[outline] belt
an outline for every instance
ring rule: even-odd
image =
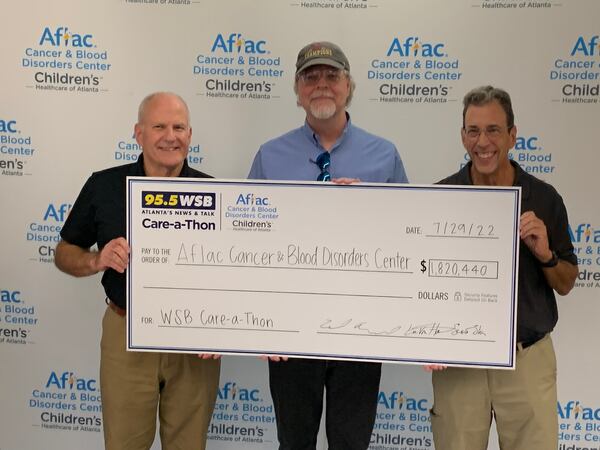
[[[517,343],[517,351],[521,351],[535,344],[540,341],[540,340],[546,336],[546,334],[544,334],[527,341],[522,341]]]
[[[120,307],[113,302],[108,298],[106,298],[105,301],[109,308],[117,314],[122,317],[125,317],[126,313],[126,310]]]

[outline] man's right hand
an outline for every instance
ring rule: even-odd
[[[425,371],[428,372],[439,371],[444,370],[448,367],[444,365],[434,364],[429,364],[431,365],[426,365],[422,366]]]
[[[110,241],[99,251],[92,251],[88,248],[83,248],[77,245],[61,240],[57,245],[55,255],[55,264],[61,271],[77,277],[81,277],[93,275],[101,271],[111,268],[118,272],[123,273],[128,265],[130,249],[125,238],[119,237]]]
[[[259,359],[266,361],[268,360],[276,362],[283,361],[287,361],[289,357],[285,356],[271,355],[272,356],[265,355],[261,355],[260,354]]]
[[[128,266],[130,249],[126,240],[122,237],[118,237],[108,242],[96,256],[92,261],[94,271],[97,272],[103,271],[110,268],[122,274]]]

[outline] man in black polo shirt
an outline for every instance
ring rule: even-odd
[[[135,126],[135,137],[143,152],[136,163],[111,168],[92,174],[83,187],[61,231],[61,240],[56,248],[55,263],[60,270],[80,278],[103,271],[102,281],[108,304],[103,320],[100,377],[104,434],[106,450],[146,450],[150,448],[155,436],[157,409],[159,414],[162,449],[205,449],[207,431],[216,398],[219,375],[219,361],[194,355],[126,352],[125,287],[126,281],[125,272],[129,259],[129,247],[126,240],[125,203],[126,176],[210,177],[189,167],[186,160],[191,139],[188,108],[183,100],[175,94],[158,92],[147,96],[139,105],[138,122]],[[98,250],[90,250],[97,243]]]
[[[495,418],[501,448],[513,450],[548,450],[558,448],[558,431],[556,377],[556,362],[550,334],[557,322],[558,314],[554,291],[564,296],[572,289],[578,273],[577,262],[568,233],[568,217],[562,198],[552,186],[528,174],[516,162],[509,160],[509,150],[515,145],[517,133],[510,97],[505,91],[489,86],[471,90],[464,98],[462,140],[471,160],[463,169],[439,183],[443,184],[508,186],[522,186],[520,237],[516,367],[515,371],[486,369],[428,367],[433,372],[434,405],[431,412],[435,450],[487,450],[491,419]]]

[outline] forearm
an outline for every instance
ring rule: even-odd
[[[65,241],[61,240],[56,247],[55,258],[55,264],[57,268],[66,273],[78,277],[82,277],[92,275],[100,271],[97,267],[98,252],[83,248]]]
[[[565,295],[569,293],[574,286],[578,273],[578,267],[564,260],[559,259],[559,263],[555,266],[550,268],[543,268],[544,274],[549,285],[560,295]]]

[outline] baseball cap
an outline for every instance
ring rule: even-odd
[[[326,65],[341,69],[348,70],[350,69],[348,60],[340,47],[330,42],[322,41],[324,42],[314,42],[303,47],[298,54],[296,65],[296,74],[311,66],[318,65]]]

